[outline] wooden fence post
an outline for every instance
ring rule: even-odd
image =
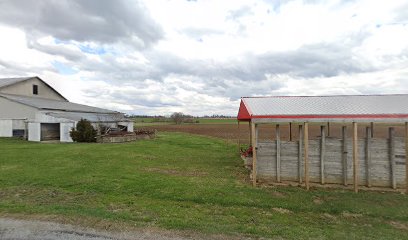
[[[353,170],[354,186],[354,190],[357,194],[358,190],[358,168],[359,164],[358,153],[358,136],[357,129],[358,131],[358,126],[357,122],[353,122]]]
[[[347,186],[348,170],[348,166],[347,157],[348,153],[347,146],[347,128],[348,127],[344,126],[342,128],[342,137],[343,141],[342,150],[342,156],[343,174],[343,182],[344,186]]]
[[[303,126],[301,125],[299,125],[299,131],[298,148],[298,177],[300,185],[302,182],[302,178],[303,178],[302,174],[303,168],[302,169],[303,155]]]
[[[330,122],[328,122],[327,125],[327,136],[330,137]]]
[[[390,169],[391,183],[391,187],[394,189],[396,189],[396,178],[395,173],[396,169],[395,164],[395,152],[394,129],[395,128],[391,127],[389,129],[389,153]]]
[[[324,168],[325,156],[325,138],[326,140],[325,131],[325,126],[321,126],[321,136],[320,153],[320,170],[321,184],[325,184]]]
[[[366,127],[366,146],[365,150],[366,166],[366,179],[367,187],[371,187],[371,146],[372,132],[371,127]]]
[[[289,141],[292,141],[292,124],[293,123],[289,122]]]
[[[257,174],[257,142],[256,129],[257,127],[255,123],[251,122],[251,127],[252,145],[253,151],[252,174],[253,186],[256,186]]]
[[[310,187],[309,184],[309,172],[308,153],[309,149],[308,136],[309,132],[308,127],[308,122],[305,122],[304,125],[304,135],[303,133],[304,139],[304,162],[305,178],[305,182],[306,188],[308,191]]]
[[[279,124],[277,124],[275,125],[276,141],[276,178],[277,182],[281,182],[280,174],[281,172],[281,157],[280,134],[280,128]]]

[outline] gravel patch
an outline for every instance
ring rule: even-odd
[[[154,231],[144,230],[128,232],[120,232],[114,233],[88,228],[52,222],[33,220],[19,220],[7,218],[0,218],[0,239],[5,240],[82,240],[149,240],[153,239],[174,240],[194,239],[187,237],[174,235],[167,232],[160,233],[159,231]]]

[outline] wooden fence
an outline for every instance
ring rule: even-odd
[[[325,130],[323,126],[321,137],[312,140],[308,140],[308,157],[306,162],[304,156],[304,141],[301,136],[298,141],[281,141],[279,138],[279,131],[277,131],[277,138],[273,141],[260,141],[256,144],[257,149],[254,155],[256,159],[255,172],[257,179],[265,181],[279,182],[286,181],[296,181],[303,184],[307,178],[312,183],[354,185],[355,181],[358,186],[379,187],[404,188],[406,184],[405,138],[395,137],[393,128],[389,128],[389,135],[388,139],[384,139],[372,138],[371,128],[367,128],[365,137],[357,140],[357,144],[356,152],[353,153],[353,141],[351,137],[346,136],[346,128],[343,129],[343,138],[338,138],[326,137]],[[359,159],[358,163],[353,162],[353,154],[357,154]]]

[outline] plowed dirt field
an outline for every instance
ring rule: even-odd
[[[241,143],[248,143],[250,135],[249,132],[249,126],[247,122],[242,122],[238,128],[238,124],[185,124],[177,125],[173,124],[163,125],[147,126],[142,128],[149,129],[155,129],[160,132],[184,132],[194,134],[204,135],[214,137],[225,139],[229,141],[236,142],[240,139]],[[292,136],[292,140],[298,139],[298,130],[299,128],[297,124],[292,124],[292,131],[290,131],[289,124],[281,124],[280,126],[281,140],[290,140],[290,133]],[[265,124],[259,126],[259,136],[261,140],[271,140],[275,139],[275,126],[270,124]],[[379,123],[374,125],[374,138],[388,138],[389,125],[381,124]],[[341,132],[342,124],[330,124],[330,128],[326,124],[326,135],[330,137],[341,137]],[[309,138],[313,139],[320,136],[320,124],[311,124],[309,128]],[[359,138],[364,138],[366,135],[366,128],[370,125],[359,124],[358,133]],[[395,131],[395,136],[400,137],[404,137],[404,127],[400,125],[394,125]],[[347,133],[350,138],[352,134],[352,124],[347,124]]]

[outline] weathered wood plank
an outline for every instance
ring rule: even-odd
[[[309,165],[308,161],[309,155],[309,141],[308,137],[309,133],[308,123],[306,122],[305,121],[303,129],[304,131],[303,137],[304,135],[304,162],[305,178],[305,182],[306,188],[308,191],[310,187],[309,184]]]
[[[371,159],[371,147],[372,131],[370,127],[367,127],[366,130],[366,145],[365,150],[366,168],[366,181],[367,187],[371,187]]]
[[[357,122],[353,122],[353,169],[354,187],[354,192],[358,193],[358,165],[359,161],[358,156],[358,132],[357,134],[358,127]]]
[[[342,154],[343,172],[343,183],[346,187],[347,185],[348,167],[347,160],[348,151],[347,150],[347,128],[348,127],[344,126],[342,128]]]
[[[396,178],[395,174],[396,170],[395,165],[395,149],[394,132],[395,132],[393,127],[390,127],[389,130],[389,153],[390,169],[391,187],[394,189],[396,189]]]
[[[303,126],[301,125],[299,125],[299,133],[298,150],[298,177],[299,183],[302,183],[302,175],[303,167],[302,169],[303,151]]]
[[[292,124],[293,123],[289,122],[289,141],[292,141]]]
[[[325,164],[325,138],[326,140],[325,131],[325,126],[321,126],[321,136],[320,153],[320,170],[321,184],[325,184],[325,176],[324,178],[325,170],[324,172]]]
[[[405,176],[406,184],[406,192],[408,195],[408,122],[406,122],[405,125],[405,166],[406,172]]]
[[[277,182],[281,182],[281,177],[280,179],[281,171],[281,150],[280,133],[280,128],[279,124],[277,124],[275,125],[276,141],[276,180]]]

